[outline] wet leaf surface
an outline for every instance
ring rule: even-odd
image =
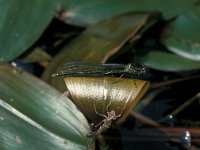
[[[23,143],[24,146],[30,145],[30,141],[34,149],[35,141],[37,137],[39,138],[46,137],[49,139],[49,143],[54,147],[49,147],[47,143],[41,143],[36,147],[46,147],[50,149],[54,149],[55,147],[62,150],[64,146],[67,149],[82,149],[88,145],[89,140],[85,135],[90,132],[89,126],[85,118],[69,99],[52,88],[48,85],[36,78],[22,71],[14,69],[5,65],[2,66],[0,66],[0,78],[1,82],[0,87],[1,111],[2,123],[3,123],[0,129],[2,134],[1,134],[0,138],[3,138],[3,145],[9,144],[9,139],[15,137],[15,135],[21,139],[19,143]],[[34,132],[33,133],[32,138],[26,138],[30,135],[30,131]],[[10,134],[4,137],[7,132]],[[17,124],[11,123],[13,120]],[[22,130],[24,126],[26,130]],[[61,146],[56,144],[61,143]]]

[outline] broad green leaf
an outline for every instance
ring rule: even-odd
[[[28,150],[26,149],[33,150],[56,150],[81,149],[85,148],[84,147],[68,140],[60,137],[55,134],[52,133],[41,126],[18,111],[17,110],[0,99],[0,149],[3,150]]]
[[[166,37],[162,39],[164,44],[166,45],[169,50],[177,54],[189,59],[196,60],[200,61],[200,15],[200,8],[198,9],[194,9],[186,12],[180,15],[172,22],[165,28],[163,35]],[[166,36],[166,33],[169,34],[167,38]]]
[[[151,68],[164,71],[172,71],[176,72],[181,71],[189,71],[193,70],[200,69],[200,63],[190,60],[187,59],[174,54],[162,52],[149,52],[149,53],[138,58],[139,61],[143,64]]]
[[[48,148],[48,143],[55,146],[59,143],[63,142],[65,143],[60,145],[62,150],[64,145],[68,149],[85,149],[89,142],[89,140],[86,136],[90,131],[89,125],[86,120],[82,114],[69,99],[45,83],[34,77],[26,73],[19,70],[14,69],[3,64],[0,68],[0,81],[1,79],[0,88],[0,108],[2,112],[0,121],[9,121],[4,124],[5,125],[0,127],[2,134],[0,134],[0,138],[5,138],[2,147],[10,144],[11,148],[13,143],[9,143],[9,134],[13,136],[10,134],[17,135],[12,138],[14,138],[20,141],[24,144],[24,146],[28,145],[31,147],[35,147],[35,140],[43,137],[47,137],[50,141],[47,139],[43,139],[43,142],[36,146],[46,149],[56,149],[53,147]],[[16,125],[9,125],[12,120],[16,121]],[[8,137],[1,137],[3,133],[3,135],[9,133]],[[29,136],[33,131],[33,135],[29,137]],[[49,142],[46,143],[45,140]],[[59,144],[58,147],[59,150]]]
[[[0,63],[5,63],[12,60],[21,54],[34,43],[43,32],[53,17],[55,13],[56,1],[52,0],[35,0],[31,1],[23,0],[4,0],[0,2],[0,42],[1,40],[0,47]]]
[[[147,0],[149,1],[143,0],[100,0],[68,0],[64,0],[62,1],[63,3],[61,8],[63,12],[59,15],[61,19],[65,19],[66,23],[69,23],[84,26],[93,24],[101,20],[115,16],[124,13],[136,11],[157,11],[162,12],[165,18],[170,18],[175,16],[179,14],[192,7],[192,8],[197,7],[200,9],[200,5],[195,5],[196,0],[181,0],[177,1],[171,0]]]
[[[104,62],[121,48],[130,38],[134,37],[143,26],[147,24],[149,18],[155,21],[157,16],[158,15],[146,13],[131,13],[129,14],[124,14],[108,20],[104,20],[94,25],[87,28],[79,37],[74,40],[61,51],[53,60],[49,67],[45,71],[42,77],[44,80],[50,83],[58,89],[62,91],[66,90],[66,87],[61,78],[52,79],[50,74],[60,71],[65,63],[71,61],[75,61],[93,62],[102,63]]]

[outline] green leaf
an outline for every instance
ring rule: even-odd
[[[66,149],[84,149],[90,142],[86,135],[90,132],[90,128],[86,120],[82,114],[69,99],[55,90],[45,83],[34,77],[26,73],[19,70],[14,69],[5,65],[0,66],[0,78],[1,82],[0,87],[0,124],[2,121],[2,125],[0,127],[0,135],[0,139],[1,148],[4,147],[8,149],[16,148],[16,142],[21,150],[20,143],[23,149],[27,149],[27,145],[34,150],[36,146],[40,149],[64,149],[63,146]],[[37,146],[35,141],[39,144]]]
[[[61,79],[52,79],[49,75],[56,72],[60,71],[63,67],[66,62],[73,61],[77,62],[78,61],[104,63],[106,60],[118,51],[130,38],[134,37],[143,26],[147,24],[149,18],[152,20],[156,20],[157,15],[153,14],[145,13],[129,13],[131,14],[126,14],[118,16],[108,20],[104,20],[94,25],[87,28],[79,37],[74,40],[69,44],[54,58],[52,62],[49,66],[44,72],[42,78],[46,81],[50,83],[58,89],[62,91],[66,89],[65,85]],[[153,17],[154,19],[150,18]]]
[[[56,4],[54,0],[35,0],[31,1],[23,0],[4,0],[0,2],[0,42],[1,40],[0,47],[0,63],[4,63],[12,60],[21,54],[35,42],[42,33],[49,23],[53,17],[54,16]]]
[[[157,11],[162,12],[165,18],[169,18],[173,17],[182,12],[192,7],[192,8],[196,7],[200,8],[198,5],[195,5],[195,1],[189,0],[181,0],[177,1],[171,0],[147,0],[149,1],[143,0],[100,0],[102,1],[96,0],[63,0],[62,8],[62,12],[60,17],[61,19],[65,19],[66,23],[75,24],[75,25],[84,26],[90,25],[95,23],[101,20],[108,18],[124,13],[136,11],[144,11],[148,12],[153,11]]]
[[[199,8],[197,9],[193,9],[184,13],[180,15],[172,22],[166,27],[163,33],[163,42],[167,47],[169,50],[177,54],[189,59],[196,60],[200,61],[200,37],[199,39],[200,31],[200,10]],[[167,36],[166,38],[166,34],[170,34]]]
[[[79,145],[77,145],[70,141],[53,134],[32,120],[28,118],[19,112],[14,108],[1,100],[0,101],[0,149],[7,150],[28,150],[26,149],[32,150],[36,150],[34,149],[41,150],[45,149],[48,150],[53,150],[58,149],[62,150],[66,149],[79,149],[84,148]]]
[[[172,53],[158,52],[150,52],[149,54],[143,55],[138,58],[138,62],[139,61],[143,64],[151,68],[164,71],[172,71],[176,72],[181,71],[188,71],[195,70],[200,68],[200,63],[198,63],[194,61],[186,59],[177,55],[171,54]]]

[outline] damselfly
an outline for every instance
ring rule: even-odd
[[[52,77],[65,76],[80,76],[78,77],[84,76],[88,76],[92,77],[92,76],[96,77],[101,76],[107,76],[120,74],[121,76],[125,75],[131,77],[137,76],[143,74],[145,74],[146,70],[147,69],[143,66],[138,66],[134,64],[126,64],[128,65],[122,64],[90,64],[78,62],[69,62],[71,63],[66,63],[64,66],[64,71],[62,71],[59,73],[52,74]]]

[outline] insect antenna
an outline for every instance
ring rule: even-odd
[[[106,107],[106,111],[109,112],[109,108],[111,104],[112,101],[110,101]]]
[[[98,112],[94,103],[93,102],[94,109],[96,114],[104,118],[107,118],[107,116],[102,114]]]

